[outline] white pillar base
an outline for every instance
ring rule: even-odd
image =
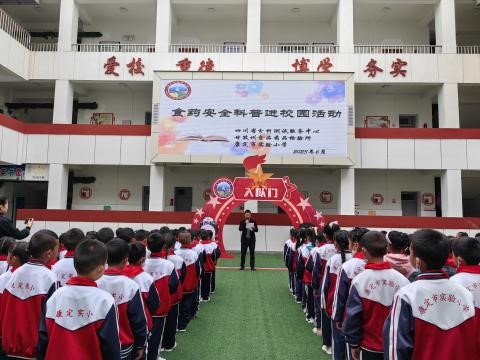
[[[339,199],[338,203],[339,207],[339,215],[355,215],[355,168],[348,168],[346,169],[340,169],[340,184]]]
[[[150,170],[150,186],[149,209],[151,211],[164,211],[165,207],[165,201],[164,197],[165,189],[165,166],[161,165],[151,165]]]
[[[66,209],[67,205],[68,183],[68,166],[63,164],[50,164],[49,167],[48,195],[47,198],[47,209]]]
[[[442,216],[445,217],[463,217],[462,185],[462,170],[446,170],[442,172],[441,181],[441,194]]]

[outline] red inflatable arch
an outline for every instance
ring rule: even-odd
[[[308,197],[304,198],[302,194],[290,180],[288,176],[281,178],[271,178],[271,174],[264,174],[259,164],[254,170],[245,166],[249,172],[249,177],[243,177],[232,179],[225,177],[217,179],[212,185],[212,195],[210,195],[210,200],[205,203],[202,209],[197,210],[192,222],[192,229],[200,229],[205,218],[211,218],[217,223],[218,227],[217,237],[218,243],[224,257],[233,257],[226,253],[223,240],[223,228],[228,217],[234,209],[249,200],[266,201],[273,203],[283,209],[285,213],[289,216],[292,226],[297,227],[303,223],[311,223],[319,227],[324,227],[324,219],[321,212],[317,211],[310,203]],[[253,156],[245,159],[244,164],[250,159],[255,157]]]

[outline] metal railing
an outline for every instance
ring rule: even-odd
[[[155,44],[125,44],[119,43],[121,44],[72,44],[72,51],[77,52],[124,52],[147,53],[151,53],[155,52]]]
[[[228,43],[226,44],[171,44],[169,48],[169,52],[180,53],[244,53],[246,50],[246,45],[242,43]]]
[[[333,44],[311,44],[313,45],[305,44],[285,44],[281,45],[261,45],[261,52],[264,53],[322,53],[320,54],[326,53],[326,54],[338,52],[338,46]]]
[[[480,54],[480,45],[467,46],[463,46],[457,46],[457,53],[460,54]]]
[[[56,43],[31,43],[29,47],[30,52],[31,51],[46,52],[56,52],[58,48],[58,44]]]
[[[31,37],[28,31],[25,29],[12,18],[4,11],[0,8],[0,28],[8,34],[13,38],[23,45],[28,48],[31,40]]]
[[[442,46],[430,45],[355,45],[354,52],[358,54],[401,54],[438,54],[442,53]]]

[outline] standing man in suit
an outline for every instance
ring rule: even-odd
[[[247,249],[249,250],[250,254],[250,266],[252,271],[255,271],[255,246],[256,240],[255,233],[258,232],[258,227],[256,221],[251,218],[251,211],[246,209],[244,215],[245,219],[241,221],[239,227],[239,231],[241,231],[241,261],[240,270],[245,270],[245,260]]]

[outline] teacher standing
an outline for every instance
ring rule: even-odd
[[[251,218],[251,210],[246,210],[244,214],[245,218],[240,223],[239,227],[239,231],[241,231],[241,259],[240,270],[245,270],[245,260],[247,249],[249,250],[250,254],[250,266],[252,271],[255,271],[255,246],[256,240],[255,233],[258,232],[258,227],[256,221]]]
[[[33,219],[27,219],[26,223],[26,227],[22,230],[18,230],[13,224],[11,220],[5,216],[7,214],[9,205],[7,197],[3,196],[0,196],[0,238],[4,236],[12,237],[13,238],[19,240],[23,239],[29,236],[31,228],[33,224]]]

